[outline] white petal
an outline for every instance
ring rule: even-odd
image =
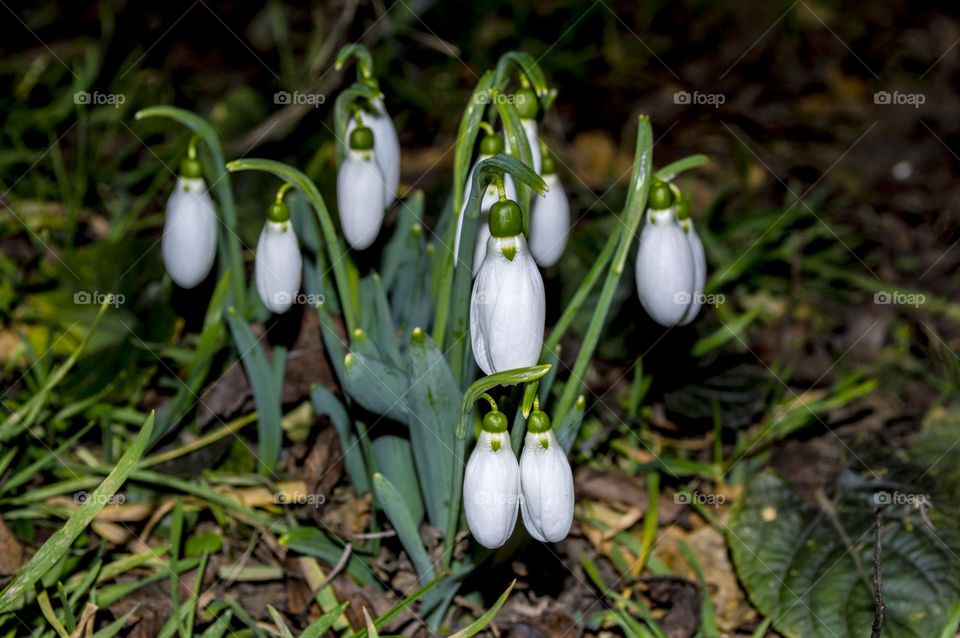
[[[384,214],[383,194],[384,190],[384,182],[377,164],[369,152],[349,151],[339,170],[337,186],[338,209],[342,230],[349,244],[356,250],[362,250],[370,246],[375,240],[382,225]]]
[[[485,374],[535,365],[539,361],[543,340],[545,316],[545,297],[542,279],[523,237],[520,235],[512,238],[500,239],[493,237],[488,239],[487,252],[473,288],[470,312],[473,353],[478,364]],[[516,253],[512,261],[503,256],[502,247],[509,244],[516,246]]]
[[[694,261],[685,235],[676,222],[673,208],[662,211],[649,211],[648,220],[641,235],[636,264],[636,281],[639,298],[646,312],[658,323],[667,327],[676,325],[683,319],[692,299],[694,284]]]
[[[388,207],[394,201],[399,186],[400,170],[400,147],[397,132],[381,98],[376,98],[370,102],[371,110],[364,110],[362,114],[363,124],[371,129],[374,135],[374,154],[385,183],[384,196],[384,208]],[[349,135],[356,126],[355,118],[351,117],[348,121],[345,140],[349,140]]]
[[[274,313],[285,313],[292,304],[300,289],[302,269],[302,259],[296,235],[290,222],[279,222],[267,221],[259,237],[255,262],[255,278],[257,291],[264,305]]]
[[[538,265],[545,268],[552,266],[558,261],[564,250],[567,241],[570,223],[569,214],[569,203],[563,186],[555,173],[543,177],[549,189],[544,197],[535,196],[531,218],[530,241],[530,250]]]
[[[685,231],[686,236],[694,262],[694,293],[690,305],[681,322],[681,326],[692,322],[698,314],[703,301],[706,273],[706,258],[703,244],[696,231],[691,217],[680,222],[681,229]]]
[[[492,434],[482,430],[477,444],[468,461],[464,476],[463,499],[466,518],[471,532],[480,544],[491,549],[502,546],[510,537],[515,527],[518,511],[520,486],[519,467],[512,449],[509,436],[505,433]],[[494,452],[492,444],[496,440],[500,447]]]
[[[486,241],[490,235],[488,225],[490,207],[500,198],[497,187],[492,183],[487,186],[481,201],[481,208],[475,247],[473,267],[473,276],[477,277],[486,249]],[[477,165],[482,161],[493,156],[489,155],[480,155],[471,169],[465,187],[462,204],[458,218],[458,222],[454,248],[455,262],[459,259],[459,249],[466,208]],[[518,196],[514,180],[509,174],[504,176],[504,190],[507,198],[516,201]]]
[[[216,254],[217,232],[217,221],[212,201],[202,178],[190,179],[178,178],[177,185],[168,199],[161,246],[163,259],[168,273],[176,284],[184,288],[192,288],[201,282],[211,270]]]
[[[558,542],[566,537],[572,524],[574,509],[574,491],[573,476],[569,463],[552,430],[541,434],[527,433],[520,461],[521,491],[522,495],[521,508],[524,524],[531,536],[542,542]]]

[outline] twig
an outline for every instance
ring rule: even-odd
[[[885,609],[885,604],[882,589],[882,574],[881,565],[882,543],[882,526],[883,522],[882,517],[883,505],[879,505],[876,509],[875,537],[874,554],[874,580],[875,616],[872,627],[871,638],[880,638],[884,619]]]

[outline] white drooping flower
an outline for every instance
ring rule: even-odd
[[[384,194],[386,188],[384,178],[373,153],[374,138],[370,128],[363,126],[354,129],[349,136],[350,147],[340,167],[337,180],[337,189],[338,211],[343,233],[351,247],[357,250],[366,249],[375,241],[382,225],[385,211]]]
[[[202,177],[181,177],[167,202],[161,246],[164,264],[172,280],[181,288],[193,288],[206,278],[212,267],[216,255],[217,237],[217,220],[212,201]]]
[[[506,430],[506,419],[502,413],[487,413],[484,419],[484,426],[465,469],[463,491],[463,501],[467,522],[471,532],[480,544],[491,549],[502,546],[510,537],[515,528],[520,498],[520,469]],[[501,418],[494,428],[487,429],[492,414],[498,414]]]
[[[521,231],[520,208],[515,202],[504,200],[491,207],[490,220],[491,236],[488,240],[486,254],[473,287],[470,311],[470,327],[473,353],[478,366],[487,374],[536,365],[542,349],[545,318],[545,295],[541,275],[530,253]]]
[[[688,217],[679,220],[680,229],[684,231],[694,262],[694,293],[689,307],[680,325],[686,325],[693,321],[699,313],[704,297],[703,297],[706,275],[706,258],[703,244],[697,233],[692,218]]]
[[[383,196],[384,208],[388,207],[393,203],[399,187],[401,154],[399,141],[396,129],[386,109],[382,98],[378,97],[369,101],[367,106],[362,112],[362,123],[373,131],[374,143],[373,151],[385,185]],[[353,130],[357,127],[356,119],[352,116],[347,123],[346,135],[348,140]]]
[[[521,509],[524,525],[532,537],[542,542],[558,542],[566,537],[572,524],[574,509],[574,488],[572,471],[566,456],[558,441],[545,413],[536,411],[531,416],[520,461],[521,495]]]
[[[545,173],[543,177],[548,189],[544,197],[535,198],[532,208],[529,246],[532,254],[538,265],[545,268],[553,266],[559,259],[566,246],[570,226],[569,203],[564,188],[555,172],[546,170],[554,167],[548,155],[544,162]]]
[[[492,181],[486,188],[482,197],[475,244],[472,269],[474,278],[478,274],[486,252],[487,240],[490,236],[488,224],[490,208],[499,200],[498,188]],[[479,163],[503,151],[503,139],[496,135],[486,135],[481,144],[481,152],[469,173],[458,218],[454,248],[455,264],[459,257],[459,250],[462,231],[470,190],[475,172]],[[508,199],[517,200],[517,192],[514,180],[511,175],[504,175],[503,180],[505,194]]]
[[[682,321],[689,307],[694,291],[694,260],[685,234],[677,223],[674,207],[663,209],[649,209],[640,239],[636,264],[636,281],[639,298],[645,310],[655,322],[667,327],[675,326]]]
[[[286,219],[281,219],[282,215],[273,215],[274,209],[285,210],[286,206],[280,202],[275,206],[259,237],[255,262],[255,280],[258,293],[262,302],[270,311],[278,314],[286,312],[290,308],[300,289],[302,270],[302,259],[296,235],[289,219],[289,211],[286,212]]]

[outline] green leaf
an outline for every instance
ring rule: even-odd
[[[372,412],[405,423],[409,421],[409,409],[405,397],[409,387],[408,375],[393,366],[354,350],[345,356],[343,364],[343,381],[345,390],[355,402]]]
[[[231,309],[226,316],[238,351],[253,392],[258,414],[258,446],[257,455],[262,473],[272,473],[279,459],[283,441],[282,416],[282,368],[286,350],[274,349],[274,363],[268,362],[258,341],[254,336],[246,321]],[[280,379],[277,379],[277,369],[281,370]]]
[[[511,79],[512,70],[518,69],[523,73],[529,82],[532,89],[541,101],[544,111],[550,106],[549,102],[545,102],[549,95],[549,90],[545,77],[536,60],[530,55],[521,51],[510,51],[503,54],[498,61],[496,72],[496,87],[502,91],[507,87]]]
[[[508,142],[510,156],[533,172],[532,152],[518,111],[515,105],[505,100],[497,100],[496,105]],[[523,220],[523,232],[529,236],[532,195],[529,187],[522,180],[518,184],[518,203],[521,209]]]
[[[298,553],[318,558],[331,566],[337,565],[343,553],[343,546],[332,541],[327,534],[315,527],[299,527],[290,530],[280,538],[281,544]],[[379,589],[380,583],[360,558],[354,554],[349,557],[346,569],[347,573],[361,585],[371,585]]]
[[[349,600],[340,604],[336,607],[325,613],[319,618],[308,626],[300,635],[300,638],[319,638],[325,634],[344,613],[349,604]]]
[[[385,513],[393,526],[404,549],[417,571],[422,585],[435,578],[435,572],[429,556],[421,541],[418,528],[406,506],[404,498],[392,483],[378,472],[373,479],[373,486],[378,503]]]
[[[376,628],[380,628],[387,624],[388,622],[408,608],[415,602],[426,594],[442,581],[444,576],[440,575],[428,583],[406,598],[395,604],[385,613],[377,618],[373,623]],[[368,638],[368,628],[363,628],[354,633],[352,638]]]
[[[459,387],[442,353],[433,341],[423,330],[415,329],[412,334],[409,347],[409,373],[410,385],[407,395],[407,402],[410,408],[408,421],[414,457],[420,485],[424,494],[426,507],[431,524],[438,529],[446,529],[449,515],[449,486],[453,480],[455,446],[455,435],[450,423],[459,412],[462,395]]]
[[[503,594],[499,598],[492,607],[479,618],[463,629],[450,636],[449,638],[469,638],[475,635],[488,626],[493,620],[500,609],[506,601],[517,580],[514,580]]]
[[[763,615],[773,617],[776,630],[788,638],[859,638],[868,636],[874,616],[872,573],[875,516],[872,494],[841,495],[837,503],[835,520],[796,495],[784,479],[768,469],[752,479],[735,505],[729,522],[728,539],[736,571],[754,605]],[[912,508],[893,506],[884,509],[882,566],[886,613],[883,633],[886,638],[923,638],[940,635],[951,620],[952,609],[960,600],[960,563],[953,552],[926,526]]]
[[[467,422],[474,405],[479,400],[480,395],[495,387],[502,385],[512,385],[537,381],[549,372],[551,366],[547,364],[533,366],[500,372],[482,377],[473,383],[464,395],[460,415],[460,420],[457,430],[458,438],[465,437]]]
[[[479,126],[489,101],[488,97],[490,89],[494,86],[494,75],[493,71],[487,71],[479,80],[463,111],[458,130],[454,161],[453,198],[452,212],[457,215],[462,207],[465,184],[471,168],[473,152],[479,132]],[[452,246],[455,233],[455,226],[447,232],[448,245]]]
[[[0,593],[0,613],[12,608],[22,595],[31,593],[33,585],[45,575],[59,560],[65,556],[79,535],[85,530],[121,487],[146,450],[153,429],[155,414],[151,413],[141,428],[137,436],[110,473],[96,489],[70,517],[63,526],[51,535],[13,581]]]
[[[314,385],[311,389],[311,401],[318,416],[325,415],[329,417],[338,435],[341,451],[344,457],[346,470],[354,489],[357,494],[362,494],[369,491],[369,483],[365,464],[359,442],[352,428],[349,416],[343,405],[331,391],[324,386]]]
[[[413,521],[419,525],[424,515],[424,506],[421,496],[422,491],[417,478],[417,472],[414,460],[411,442],[407,439],[388,433],[373,440],[372,447],[378,471],[397,487],[404,499]]]

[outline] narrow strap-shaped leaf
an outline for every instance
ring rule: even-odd
[[[377,618],[373,624],[378,629],[384,626],[393,619],[434,588],[439,583],[444,579],[444,575],[441,574],[409,596],[392,606],[388,611]],[[366,627],[355,632],[351,638],[368,638],[368,632]]]
[[[708,164],[710,160],[706,155],[700,154],[694,154],[671,163],[656,171],[655,176],[658,180],[670,182],[680,173]]]
[[[300,634],[300,638],[319,638],[325,634],[344,613],[349,605],[349,601],[346,601],[320,616],[317,620],[312,623]]]
[[[350,352],[343,360],[343,383],[348,394],[355,402],[374,413],[386,416],[403,423],[409,423],[409,409],[405,396],[410,386],[408,375],[391,365],[357,352]]]
[[[415,329],[411,336],[409,348],[409,370],[410,386],[407,399],[411,410],[411,417],[408,421],[416,467],[431,524],[438,529],[446,529],[450,510],[447,500],[454,470],[455,436],[449,420],[460,408],[462,393],[442,353],[434,342],[423,330]]]
[[[0,614],[13,606],[20,596],[32,591],[33,585],[45,575],[70,549],[74,541],[85,530],[121,487],[146,450],[154,424],[155,414],[151,413],[141,428],[137,436],[110,473],[70,517],[63,526],[53,533],[15,578],[0,594]]]
[[[282,445],[283,433],[281,422],[282,416],[281,396],[283,383],[277,384],[277,374],[273,365],[267,359],[245,320],[235,312],[228,311],[226,315],[236,346],[252,389],[258,414],[258,459],[262,473],[271,473],[279,459]]]
[[[494,85],[494,75],[493,71],[487,71],[479,80],[464,109],[458,129],[457,142],[455,150],[453,187],[452,191],[453,203],[452,209],[454,215],[458,215],[461,207],[465,182],[469,173],[475,144],[479,133],[479,126],[487,106],[490,101],[490,90]],[[449,232],[448,236],[451,246],[454,235]]]
[[[372,448],[377,464],[377,470],[396,486],[405,500],[408,510],[414,523],[418,525],[422,521],[424,514],[424,504],[421,497],[422,492],[414,459],[412,445],[409,440],[395,435],[389,434],[380,436],[372,441]]]
[[[351,426],[351,422],[346,410],[342,404],[330,390],[320,385],[313,385],[311,389],[311,402],[317,414],[328,416],[337,432],[348,475],[356,493],[360,495],[369,490],[369,485],[366,468],[359,442]]]
[[[505,133],[508,139],[510,155],[523,165],[532,170],[533,164],[532,151],[520,118],[519,112],[514,104],[505,100],[497,100],[496,105]],[[525,234],[529,234],[530,228],[530,212],[532,200],[532,193],[527,184],[522,180],[517,184],[518,190],[518,203],[521,209],[523,220],[523,230]]]
[[[449,638],[469,638],[477,634],[489,625],[493,620],[505,602],[516,583],[515,579],[507,589],[498,599],[490,609],[479,618],[463,629],[450,636]]]
[[[377,473],[373,479],[373,487],[379,504],[392,524],[403,547],[418,573],[421,583],[425,584],[435,578],[435,570],[427,552],[420,538],[417,526],[413,520],[402,496],[393,484],[381,474]]]

